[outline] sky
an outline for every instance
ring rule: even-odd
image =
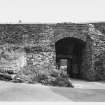
[[[81,23],[88,22],[96,22],[100,21],[105,22],[105,0],[0,0],[0,23],[18,23],[20,19],[22,22],[23,23],[50,23],[67,22],[73,22],[78,23],[83,22]]]

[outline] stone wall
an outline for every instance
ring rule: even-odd
[[[86,24],[56,24],[54,28],[54,32],[55,42],[57,42],[59,40],[64,38],[65,37],[70,37],[73,38],[71,37],[75,38],[85,41],[86,41],[86,37],[88,36],[84,35],[87,33],[88,28]]]
[[[83,61],[82,65],[81,76],[83,79],[91,80],[95,80],[104,79],[105,77],[104,75],[105,73],[104,67],[105,68],[104,58],[105,52],[104,54],[105,48],[105,35],[96,29],[92,25],[84,24],[65,23],[60,23],[62,24],[1,24],[0,27],[0,44],[3,45],[7,43],[10,45],[12,44],[15,46],[20,46],[25,49],[26,54],[27,58],[27,64],[33,65],[35,68],[40,69],[46,68],[47,72],[53,65],[55,68],[56,64],[56,60],[55,62],[56,57],[55,44],[58,40],[62,39],[65,37],[72,37],[77,38],[87,43],[86,44],[86,45],[83,52]]]
[[[94,62],[92,55],[93,57],[93,42],[91,38],[90,38],[88,34],[87,35],[87,39],[85,48],[83,50],[82,55],[83,59],[82,64],[81,70],[82,68],[81,72],[81,76],[83,79],[90,80],[95,80],[95,74],[96,72],[94,70],[94,65],[93,60]]]
[[[50,69],[50,66],[53,65],[54,57],[54,52],[38,52],[40,53],[35,53],[37,54],[33,53],[35,54],[31,53],[27,54],[27,64],[29,64],[30,66],[30,64],[34,66],[36,67],[34,68],[40,68],[44,69],[42,68]]]
[[[104,69],[105,65],[104,67],[105,63],[104,65],[105,59],[104,61],[105,57],[105,40],[104,42],[105,38],[105,35],[95,28],[94,25],[90,25],[89,30],[89,34],[91,39],[93,43],[92,46],[93,46],[92,50],[93,62],[94,66],[93,64],[93,69],[95,73],[94,80],[105,80],[105,67]]]

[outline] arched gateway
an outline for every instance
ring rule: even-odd
[[[95,62],[94,50],[95,52],[94,41],[93,36],[97,36],[97,32],[91,30],[93,29],[93,28],[87,25],[82,25],[83,24],[79,25],[65,25],[63,26],[59,25],[54,28],[54,33],[55,51],[55,63],[57,68],[59,69],[61,67],[67,67],[67,73],[69,77],[75,78],[79,78],[94,81],[92,80],[96,80],[96,76],[97,74],[95,70],[95,65],[94,60]]]
[[[59,40],[55,43],[56,57],[56,63],[59,70],[61,66],[66,66],[67,68],[67,73],[69,77],[78,78],[81,76],[81,72],[83,59],[83,53],[86,47],[86,42],[83,40],[77,38],[71,37],[64,37],[64,38]]]

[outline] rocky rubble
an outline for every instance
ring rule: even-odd
[[[69,87],[73,87],[72,84],[67,75],[66,72],[64,74],[63,70],[57,70],[53,64],[53,56],[54,56],[53,52],[41,52],[37,54],[31,54],[27,55],[27,65],[19,72],[18,73],[14,79],[13,81],[15,82],[19,82],[22,81],[20,82],[36,83],[36,82],[39,83],[46,85],[61,86]]]
[[[33,66],[27,66],[29,67],[25,67],[24,70],[20,71],[15,77],[13,80],[15,82],[19,82],[34,83],[40,83],[44,85],[60,86],[67,87],[73,87],[73,86],[70,80],[66,74],[65,76],[63,72],[59,70],[58,72],[58,70],[53,68],[54,69],[51,69],[48,71],[44,68],[40,70],[37,69]]]

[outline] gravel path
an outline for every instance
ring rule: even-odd
[[[100,102],[104,102],[105,100],[105,83],[95,82],[89,82],[76,80],[72,80],[73,84],[74,84],[75,88],[70,88],[58,87],[48,86],[44,86],[40,84],[34,84],[18,83],[14,83],[2,81],[0,81],[0,86],[1,84],[0,91],[0,101],[54,101],[52,102],[59,101],[67,101],[78,102],[85,101],[92,102],[90,101],[96,102],[96,101]]]

